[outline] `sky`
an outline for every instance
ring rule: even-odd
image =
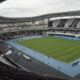
[[[55,13],[62,12],[71,11],[80,10],[80,0],[6,0],[6,1],[0,4],[0,16],[13,17],[30,17],[46,14],[51,13]]]

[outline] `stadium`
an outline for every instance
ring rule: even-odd
[[[51,0],[0,0],[0,80],[80,80],[80,11],[79,6],[80,1],[78,0],[77,1],[73,0],[65,1],[67,0],[55,0],[57,1]]]
[[[80,11],[71,11],[67,12],[57,13],[43,15],[34,17],[26,18],[16,18],[0,17],[0,79],[3,80],[80,80],[80,40]]]

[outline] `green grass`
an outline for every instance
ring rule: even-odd
[[[48,56],[61,61],[66,62],[71,62],[79,58],[80,58],[80,42],[76,41],[67,40],[54,38],[52,37],[42,37],[44,38],[32,39],[26,40],[17,42],[17,44],[19,44],[32,49],[36,51],[40,52]]]

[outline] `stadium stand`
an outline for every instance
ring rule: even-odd
[[[53,23],[53,27],[57,28],[58,24],[59,26],[60,20],[54,20]]]
[[[77,24],[79,21],[79,20],[80,19],[76,18],[69,27],[76,28]]]
[[[74,77],[74,78],[78,80],[80,80],[80,74],[79,74]]]
[[[80,21],[79,21],[76,27],[76,28],[80,28]]]
[[[59,25],[56,26],[59,27],[64,27],[64,26],[67,21],[67,19],[61,19]]]
[[[21,70],[20,70],[16,68],[11,67],[1,62],[0,63],[0,80],[66,80],[64,79],[53,78],[47,77],[43,77],[39,75],[38,75],[28,72]]]
[[[64,28],[67,28],[73,23],[74,19],[68,19],[68,20],[65,24]]]
[[[48,23],[48,27],[52,27],[53,25],[53,21],[49,21]]]

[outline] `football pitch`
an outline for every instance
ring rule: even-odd
[[[45,55],[53,58],[60,61],[64,62],[68,62],[68,63],[73,61],[79,58],[80,58],[80,41],[75,41],[62,39],[51,37],[44,37],[42,38],[30,39],[17,42],[17,44],[19,44],[26,47],[41,53]]]

